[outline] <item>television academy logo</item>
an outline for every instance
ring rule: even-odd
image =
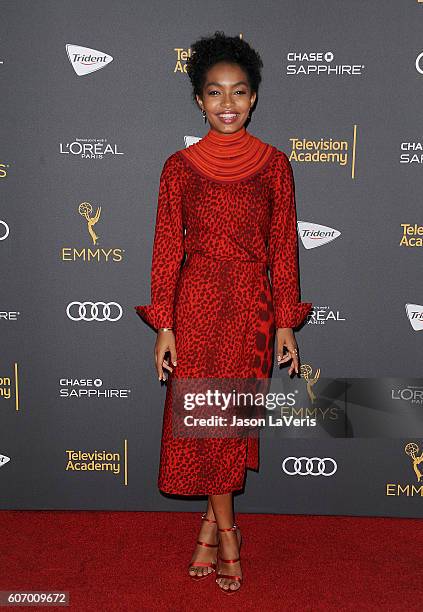
[[[405,305],[406,314],[414,331],[423,331],[423,305],[413,304],[409,303]]]
[[[298,221],[297,225],[299,236],[303,245],[306,249],[310,249],[322,246],[331,242],[340,236],[341,232],[335,229],[323,225],[306,222]]]
[[[5,221],[1,220],[0,221],[0,241],[4,240],[8,237],[10,232],[8,224]]]
[[[18,362],[13,362],[13,376],[0,371],[0,409],[2,406],[2,401],[7,401],[9,405],[13,401],[15,413],[20,410],[20,388],[19,375]]]
[[[347,139],[338,139],[330,137],[326,138],[302,137],[304,138],[293,137],[289,138],[291,148],[291,152],[287,155],[290,163],[295,162],[302,164],[312,164],[337,165],[343,167],[349,166],[351,161],[351,178],[356,179],[357,139],[357,124],[353,124],[352,128],[351,142]]]
[[[64,155],[68,155],[82,159],[103,159],[107,157],[113,157],[117,155],[123,155],[124,153],[118,150],[118,146],[116,143],[112,144],[105,138],[101,138],[97,139],[93,138],[77,138],[71,142],[59,142],[59,152]]]
[[[335,55],[332,51],[318,52],[288,51],[286,58],[287,62],[286,70],[286,74],[289,75],[304,77],[309,76],[361,76],[365,68],[365,64],[347,64],[344,62],[338,63],[334,63]]]
[[[103,68],[113,61],[113,57],[103,52],[86,47],[70,44],[66,44],[66,51],[70,62],[75,72],[79,76],[83,76],[99,70]]]
[[[106,472],[118,476],[122,474],[124,485],[128,485],[128,440],[124,439],[124,447],[122,452],[108,450],[102,450],[84,451],[80,449],[65,449],[66,462],[65,471],[71,473],[94,472]]]
[[[402,236],[398,246],[409,248],[423,247],[423,225],[405,223],[401,223],[402,232]]]
[[[174,50],[176,53],[176,61],[174,71],[174,73],[178,72],[186,75],[186,62],[192,53],[191,48],[186,49],[182,48],[175,48]]]

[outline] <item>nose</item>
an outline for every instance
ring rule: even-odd
[[[223,101],[223,107],[229,109],[230,109],[232,105],[232,101],[229,92],[228,94],[224,94]]]

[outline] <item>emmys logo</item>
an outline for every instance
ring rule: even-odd
[[[99,237],[95,231],[94,227],[100,219],[101,213],[101,206],[97,207],[93,215],[93,205],[89,202],[81,202],[78,207],[78,213],[85,221],[84,225],[91,240],[93,246],[98,248],[92,248],[62,247],[61,256],[62,261],[80,261],[89,262],[93,261],[102,262],[110,262],[108,261],[121,262],[123,259],[123,255],[126,249],[116,248],[111,248],[97,247]]]
[[[408,442],[404,448],[404,452],[410,459],[413,472],[419,485],[418,487],[414,484],[386,483],[386,495],[389,496],[401,497],[399,496],[411,497],[418,496],[423,497],[423,484],[420,484],[423,476],[423,467],[420,467],[423,462],[423,453],[419,454],[419,447],[417,443],[413,442]]]
[[[312,372],[312,367],[306,364],[300,365],[300,376],[307,381],[307,393],[310,399],[311,403],[313,403],[316,401],[317,397],[313,391],[312,387],[316,384],[320,377],[320,372],[322,371],[318,368],[313,377]]]
[[[299,221],[297,223],[299,237],[303,245],[306,249],[310,249],[322,246],[331,242],[340,236],[341,232],[333,228],[317,224]]]
[[[423,330],[423,306],[415,304],[406,304],[405,307],[406,313],[412,327],[414,331],[419,331]]]
[[[10,166],[10,164],[6,164],[0,163],[0,179],[7,178],[8,172],[8,170]]]
[[[5,455],[0,454],[0,468],[7,464],[10,460],[10,457],[5,456]]]
[[[94,217],[89,216],[94,212],[92,206],[89,202],[84,202],[79,205],[78,211],[80,215],[86,219],[87,223],[87,229],[92,239],[94,245],[96,245],[98,237],[94,231],[93,227],[98,221],[100,217],[101,211],[101,207],[97,207],[96,213],[95,213]]]
[[[70,44],[66,44],[66,51],[70,62],[77,75],[80,76],[86,75],[103,68],[111,62],[113,61],[113,57],[105,53],[89,48]]]
[[[14,401],[15,407],[15,411],[19,411],[19,384],[18,365],[15,361],[14,366],[14,373],[12,376],[6,375],[0,375],[0,408],[3,399],[8,402]]]
[[[423,451],[420,456],[418,455],[419,449],[418,445],[413,442],[409,442],[405,447],[405,453],[411,458],[412,462],[413,469],[416,475],[418,483],[420,481],[423,475],[419,468],[420,464],[423,463]]]

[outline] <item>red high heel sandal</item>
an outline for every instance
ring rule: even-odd
[[[200,580],[208,577],[213,574],[216,570],[217,562],[217,558],[215,562],[194,562],[189,564],[188,570],[194,567],[211,567],[212,571],[205,574],[197,575],[199,574],[192,575],[189,573],[190,577],[195,580]],[[197,544],[205,547],[212,548],[217,548],[219,544],[209,544],[209,543],[197,540]],[[217,523],[217,520],[211,520],[206,517],[206,513],[203,513],[201,517],[203,521],[204,520],[210,523]]]
[[[224,593],[231,594],[238,592],[241,588],[242,583],[243,579],[242,576],[236,575],[232,575],[223,573],[218,570],[216,573],[216,581],[220,578],[226,578],[235,583],[239,583],[239,587],[235,589],[231,589],[231,584],[230,582],[227,589],[223,588],[219,583],[218,586]],[[239,541],[238,545],[240,551],[241,545],[242,537],[238,527],[235,523],[231,528],[227,528],[223,529],[218,528],[218,532],[233,532],[239,535]],[[240,556],[235,559],[225,559],[221,558],[218,551],[218,561],[229,564],[231,563],[235,563],[240,561]]]

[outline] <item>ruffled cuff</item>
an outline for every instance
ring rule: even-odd
[[[283,304],[275,308],[275,324],[276,328],[296,328],[304,321],[314,305],[308,302],[299,302],[295,304]]]
[[[142,319],[156,330],[163,327],[173,327],[173,315],[169,311],[168,306],[156,305],[151,304],[134,306],[137,313]]]

